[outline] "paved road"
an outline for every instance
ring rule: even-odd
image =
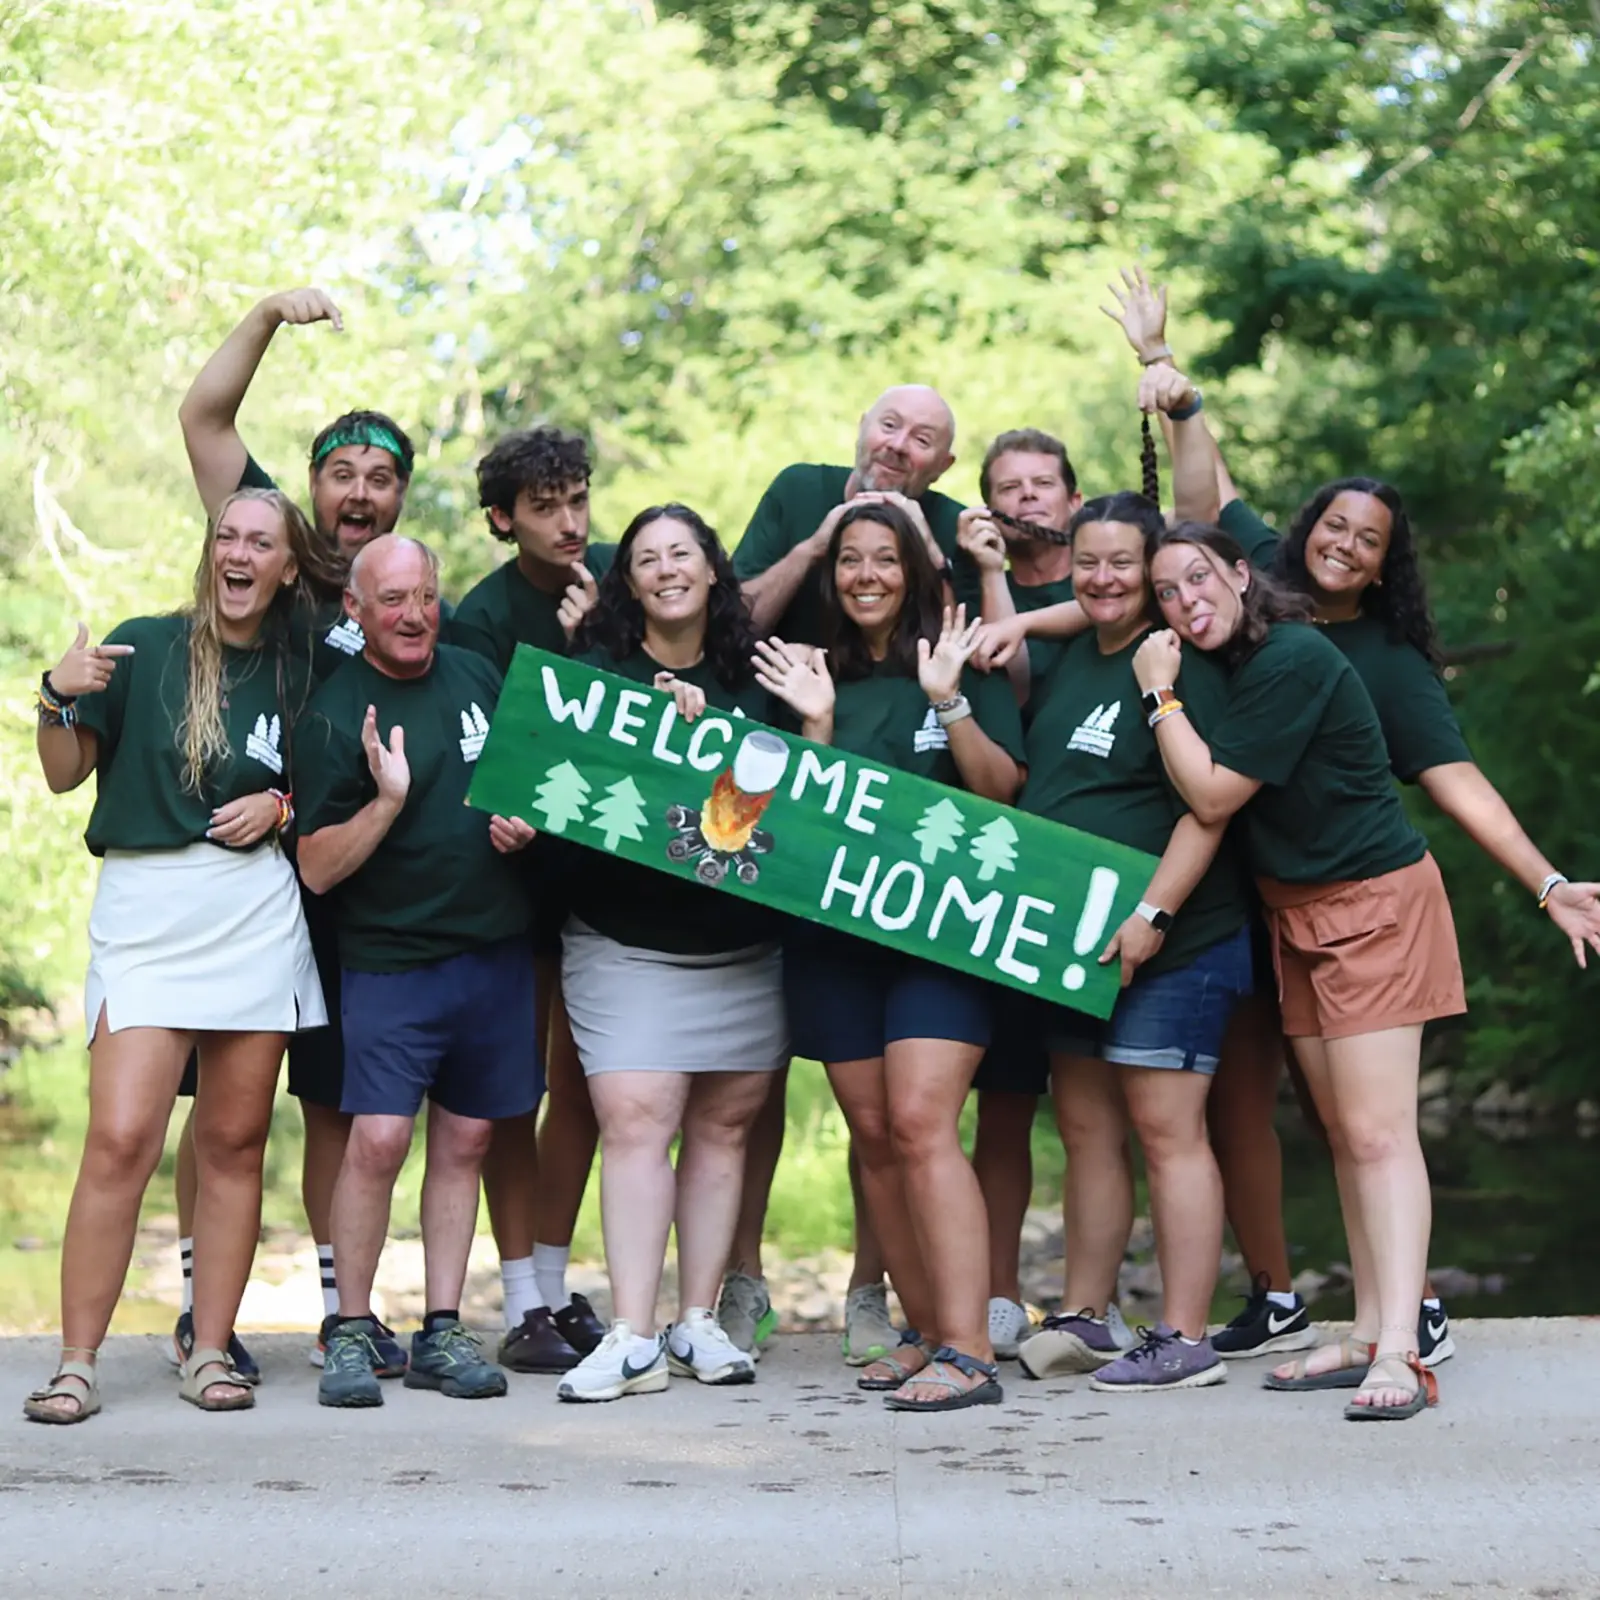
[[[77,1428],[47,1429],[20,1419],[22,1395],[46,1376],[54,1347],[41,1339],[0,1339],[0,1590],[4,1600],[82,1600],[205,1593],[237,1600],[574,1596],[853,1596],[1223,1596],[1528,1595],[1550,1600],[1600,1596],[1600,1320],[1459,1324],[1439,1411],[1402,1425],[1347,1425],[1337,1397],[1269,1395],[1247,1364],[1222,1388],[1174,1396],[1102,1397],[1083,1381],[1009,1382],[1006,1405],[946,1417],[900,1418],[854,1390],[830,1338],[780,1338],[753,1388],[713,1391],[675,1380],[669,1393],[588,1408],[557,1404],[552,1379],[514,1378],[509,1399],[471,1404],[388,1385],[381,1413],[318,1409],[303,1335],[257,1338],[266,1378],[255,1412],[205,1416],[179,1403],[152,1338],[116,1338],[104,1354],[105,1413]]]

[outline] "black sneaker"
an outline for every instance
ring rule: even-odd
[[[583,1294],[573,1293],[567,1305],[553,1312],[552,1319],[556,1329],[565,1341],[583,1357],[591,1354],[606,1336],[607,1330],[600,1322],[587,1298]]]
[[[1424,1303],[1420,1310],[1418,1333],[1419,1359],[1424,1368],[1433,1368],[1454,1356],[1455,1350],[1447,1313],[1441,1303],[1436,1310]]]
[[[508,1386],[504,1369],[483,1359],[479,1337],[458,1320],[415,1332],[412,1339],[408,1369],[403,1381],[407,1388],[436,1390],[451,1398],[473,1399],[505,1396]]]
[[[516,1372],[542,1374],[565,1373],[577,1365],[581,1357],[556,1328],[549,1309],[541,1306],[527,1311],[517,1328],[508,1331],[499,1344],[497,1358],[500,1365]]]
[[[260,1383],[261,1376],[258,1364],[235,1333],[231,1333],[227,1353],[228,1361],[241,1383],[254,1387]],[[183,1362],[192,1354],[194,1346],[194,1329],[192,1312],[182,1312],[174,1325],[173,1346],[167,1353],[168,1363],[181,1372]]]
[[[342,1320],[332,1316],[323,1323],[321,1341],[325,1357],[318,1388],[318,1403],[325,1406],[348,1408],[373,1407],[383,1405],[383,1397],[375,1371],[379,1358],[374,1342],[377,1324],[371,1317]]]
[[[1268,1298],[1270,1280],[1265,1273],[1258,1275],[1243,1310],[1211,1338],[1212,1348],[1225,1359],[1251,1358],[1274,1352],[1303,1350],[1318,1342],[1307,1309],[1297,1294],[1291,1308],[1283,1308]]]

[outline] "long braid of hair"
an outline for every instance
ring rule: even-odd
[[[1153,504],[1160,506],[1160,484],[1157,452],[1149,413],[1141,413],[1141,462],[1142,494]]]

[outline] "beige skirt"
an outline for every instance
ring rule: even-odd
[[[771,943],[713,955],[672,954],[620,944],[571,917],[563,933],[562,993],[585,1076],[624,1070],[696,1073],[774,1071],[789,1060],[789,1041],[783,993],[781,948]]]
[[[103,1007],[108,1032],[145,1026],[187,1031],[291,1032],[322,1026],[328,1021],[292,866],[280,851],[268,844],[242,853],[201,841],[174,851],[106,851],[89,920],[90,960],[85,983],[85,1026],[91,1043]]]

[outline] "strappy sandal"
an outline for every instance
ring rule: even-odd
[[[1321,1345],[1292,1362],[1293,1375],[1285,1379],[1268,1372],[1263,1387],[1275,1391],[1296,1392],[1360,1387],[1365,1380],[1376,1353],[1376,1344],[1357,1340],[1346,1334],[1335,1346]],[[1308,1372],[1309,1363],[1321,1350],[1336,1346],[1340,1352],[1340,1366],[1316,1373]]]
[[[892,1375],[888,1377],[872,1377],[864,1375],[857,1379],[857,1388],[871,1392],[887,1392],[897,1389],[910,1379],[925,1371],[933,1358],[934,1352],[924,1343],[916,1330],[908,1328],[902,1331],[898,1346],[887,1354],[874,1359],[866,1369],[869,1374],[876,1368],[888,1368]],[[915,1361],[919,1354],[924,1359]]]
[[[1378,1369],[1400,1367],[1415,1375],[1416,1386],[1411,1398],[1400,1405],[1383,1406],[1348,1404],[1345,1408],[1345,1419],[1355,1421],[1404,1420],[1438,1404],[1438,1384],[1434,1372],[1422,1366],[1415,1352],[1393,1352],[1374,1358],[1369,1368],[1367,1382],[1363,1387],[1404,1387],[1400,1384],[1377,1381]]]
[[[32,1392],[22,1408],[26,1419],[45,1424],[69,1425],[78,1423],[99,1412],[101,1408],[96,1366],[92,1363],[62,1359],[50,1384]],[[70,1413],[52,1409],[48,1402],[66,1398],[75,1402],[78,1409]],[[70,1352],[94,1356],[96,1351],[86,1347],[63,1347],[63,1358]]]
[[[907,1383],[935,1385],[949,1392],[937,1399],[916,1399],[904,1394],[891,1394],[884,1399],[886,1408],[909,1412],[942,1412],[998,1403],[1003,1399],[1003,1389],[998,1381],[998,1365],[981,1361],[947,1345],[937,1350],[928,1366],[913,1376]],[[983,1380],[976,1384],[964,1383],[962,1379],[975,1377]]]
[[[255,1394],[242,1380],[222,1350],[201,1348],[192,1351],[182,1370],[180,1398],[204,1411],[217,1412],[250,1409],[255,1403]],[[211,1391],[220,1387],[242,1387],[244,1393],[223,1398],[211,1398]],[[216,1375],[206,1377],[208,1370]]]

